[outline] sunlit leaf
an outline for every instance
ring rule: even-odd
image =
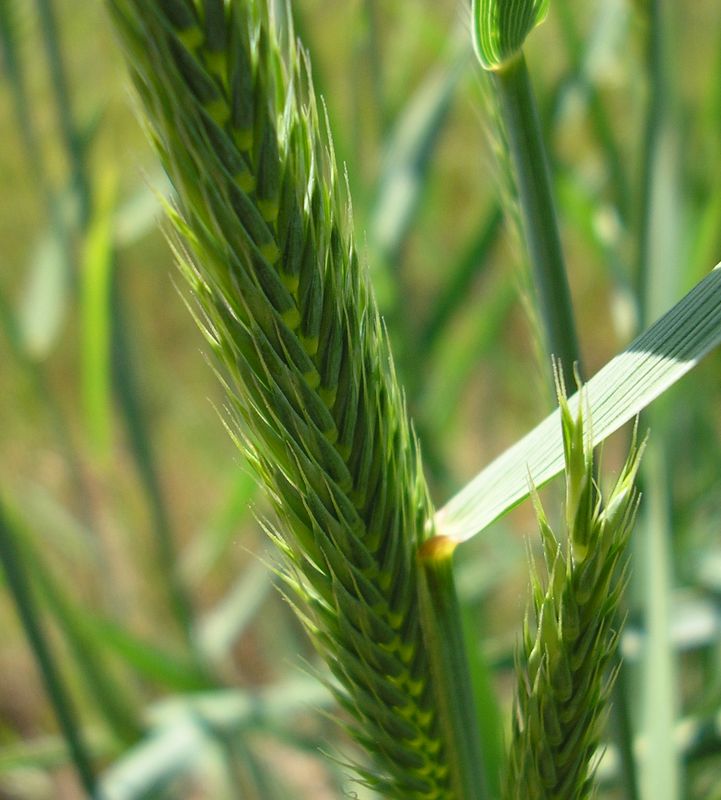
[[[711,350],[721,343],[721,268],[717,267],[669,311],[594,376],[585,387],[592,419],[594,443],[599,443],[631,419],[690,370]],[[563,446],[558,409],[527,435],[496,459],[445,505],[435,516],[436,531],[458,541],[464,541],[481,531],[528,496],[530,479],[538,488],[563,470]],[[578,394],[568,400],[575,413],[578,403]]]

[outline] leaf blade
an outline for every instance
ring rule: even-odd
[[[593,441],[598,444],[630,420],[695,366],[704,356],[721,343],[721,268],[720,264],[674,306],[596,374],[585,386],[590,412],[594,420]],[[436,532],[460,542],[468,540],[525,499],[529,493],[529,476],[537,487],[544,484],[563,470],[563,450],[557,409],[528,434],[493,461],[436,513],[434,520]],[[568,400],[575,413],[578,402],[578,394]]]

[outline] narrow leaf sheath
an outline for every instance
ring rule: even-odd
[[[374,769],[361,771],[361,777],[389,798],[452,798],[418,612],[416,551],[431,511],[416,444],[393,368],[387,337],[352,240],[348,198],[338,174],[324,116],[318,112],[305,54],[296,47],[287,11],[274,17],[263,0],[107,0],[140,98],[150,135],[176,190],[175,207],[168,212],[177,231],[177,257],[198,303],[198,319],[220,363],[239,442],[260,475],[280,519],[275,539],[287,558],[286,578],[298,597],[298,610],[339,684],[337,697],[352,719],[351,730],[372,756]]]

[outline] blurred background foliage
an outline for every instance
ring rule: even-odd
[[[224,401],[177,285],[171,254],[158,224],[166,185],[132,108],[126,75],[101,2],[70,0],[0,0],[0,544],[6,557],[0,592],[0,798],[20,799],[84,797],[48,695],[12,598],[26,590],[26,611],[39,625],[73,727],[108,798],[330,798],[363,791],[319,753],[343,754],[333,722],[315,712],[330,705],[324,688],[308,674],[315,657],[275,584],[273,556],[259,523],[267,509],[218,416]],[[326,101],[338,158],[347,165],[359,242],[368,259],[438,504],[548,412],[550,396],[503,150],[486,84],[470,54],[468,10],[459,0],[294,0],[298,32],[311,52],[317,86]],[[641,318],[653,319],[721,258],[721,7],[711,1],[676,4],[623,0],[553,1],[549,19],[529,41],[527,55],[547,135],[583,355],[590,375],[632,338]],[[673,758],[686,797],[721,797],[721,390],[721,360],[715,354],[665,400],[657,416],[664,453],[659,504],[671,534],[660,584],[634,570],[623,649],[629,665],[624,686],[643,755],[643,732],[654,729],[641,695],[661,663],[648,658],[649,622],[658,611],[673,681],[661,683],[656,700],[679,728]],[[514,644],[525,607],[527,576],[524,540],[536,527],[524,506],[459,551],[458,574],[475,640],[493,669],[503,710],[508,709]],[[619,796],[619,762],[612,742],[600,772],[606,797]],[[639,284],[644,240],[664,256]],[[613,475],[623,444],[606,446],[605,467]],[[643,298],[660,295],[661,308]]]

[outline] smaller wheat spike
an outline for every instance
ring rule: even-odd
[[[593,454],[583,420],[583,393],[575,420],[563,393],[559,391],[566,466],[566,540],[563,544],[552,531],[536,493],[534,499],[540,528],[547,576],[544,580],[532,567],[532,614],[527,614],[517,660],[518,681],[514,709],[509,767],[505,788],[505,800],[583,800],[593,795],[593,766],[608,697],[614,676],[609,671],[619,635],[614,627],[628,569],[627,544],[633,526],[639,499],[634,483],[643,447],[632,445],[628,459],[612,492],[605,503],[594,479]]]

